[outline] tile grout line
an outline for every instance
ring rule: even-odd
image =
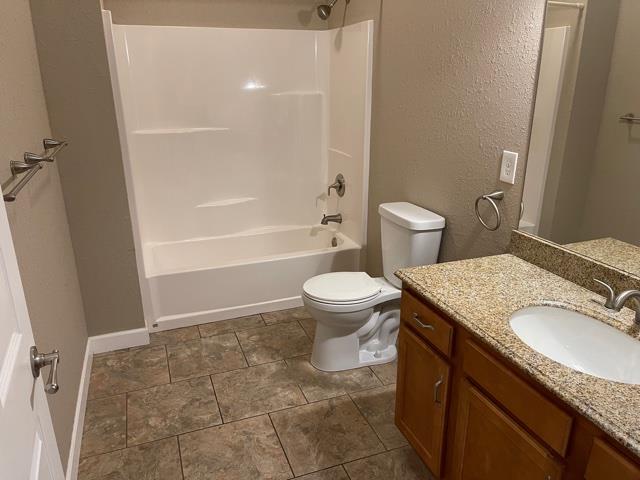
[[[224,420],[220,406],[220,401],[219,403],[218,397],[216,393],[215,386],[213,380],[213,375],[209,375],[209,379],[212,387],[214,398],[216,402],[216,405],[220,418],[221,425],[225,423]]]
[[[235,337],[239,347],[244,359],[247,366],[247,367],[251,367],[251,365],[249,363],[248,359],[240,341],[238,334],[238,332],[234,331],[233,333]],[[218,372],[221,373],[225,373],[223,372]]]
[[[266,414],[269,419],[270,423],[272,426],[274,433],[275,433],[281,448],[289,467],[293,478],[297,476],[292,466],[279,434],[271,417],[271,414]]]
[[[349,480],[353,480],[346,468],[345,464],[341,464],[342,469],[345,473],[347,477]]]
[[[182,476],[182,479],[184,480],[185,477],[184,472],[184,468],[180,442],[179,435],[176,435],[176,439],[178,448],[178,455],[180,463],[180,467]]]
[[[411,448],[413,450],[409,445],[403,445],[403,446],[392,448],[394,449],[387,450],[373,454],[364,456],[350,461],[345,463],[340,464],[344,470],[350,480],[352,478],[349,474],[348,470],[347,470],[345,465],[365,460],[381,455],[385,455],[394,451],[403,449],[407,448]],[[421,461],[422,464],[422,460]]]
[[[309,318],[300,319],[296,319],[297,322],[310,340],[310,341],[314,342],[315,338],[315,330],[313,335],[313,337],[310,332],[307,332],[307,331],[302,324],[302,320],[305,320],[310,319],[315,321],[316,322],[312,317],[307,317]]]
[[[129,440],[128,439],[128,403],[129,393],[125,393],[125,448],[128,447]]]
[[[351,393],[347,393],[348,396],[362,417],[374,433],[382,445],[386,452],[387,451],[389,450],[383,439],[381,437],[377,430],[372,425],[367,417],[362,410],[358,405],[351,395]],[[381,387],[376,387],[379,388]]]
[[[340,467],[346,474],[346,472],[343,466],[345,464],[337,464],[339,465],[334,465],[329,467],[323,468],[323,469],[300,475],[302,476],[295,476],[292,480],[300,479],[306,476],[310,475],[314,475],[320,473],[326,472],[337,467]]]
[[[168,352],[167,344],[164,344],[165,357],[166,361],[167,370],[169,377],[169,384],[170,384],[174,383],[172,377],[170,365],[169,363]]]

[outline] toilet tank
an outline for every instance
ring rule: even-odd
[[[379,213],[381,217],[381,241],[384,276],[390,283],[399,288],[401,287],[401,281],[393,273],[399,269],[407,267],[437,263],[442,233],[445,226],[445,219],[433,212],[407,202],[382,203],[379,207]]]

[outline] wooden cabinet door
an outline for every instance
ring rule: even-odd
[[[454,478],[468,480],[557,480],[561,478],[562,468],[552,455],[509,417],[479,391],[463,380],[460,398],[455,443],[456,450],[454,460],[457,471]]]
[[[426,343],[406,327],[401,326],[398,346],[399,351],[396,408],[396,424],[435,476],[440,475],[448,395],[450,368]]]
[[[610,446],[601,440],[596,438],[593,444],[584,478],[587,480],[608,480],[612,479],[621,480],[640,480],[640,467],[623,456]]]

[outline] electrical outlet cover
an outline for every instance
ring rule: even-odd
[[[506,151],[503,151],[501,168],[500,173],[500,181],[511,184],[515,184],[515,179],[517,167],[518,153],[504,150]]]

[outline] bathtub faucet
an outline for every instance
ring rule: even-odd
[[[329,222],[334,222],[340,224],[342,223],[342,216],[339,212],[338,214],[330,215],[323,215],[323,219],[321,220],[321,224],[324,225],[328,225]]]

